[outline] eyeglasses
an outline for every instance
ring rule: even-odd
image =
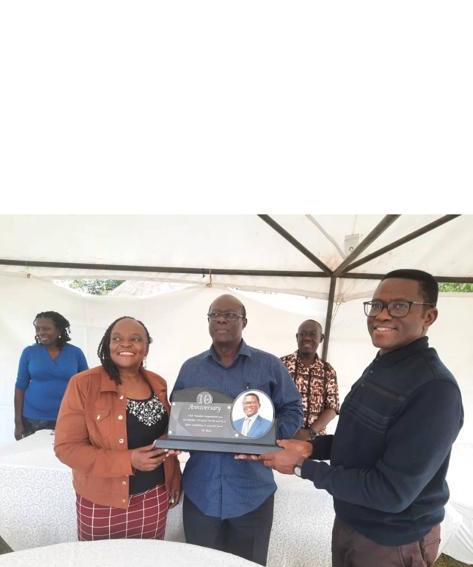
[[[319,332],[317,331],[304,331],[305,330],[297,332],[299,337],[304,338],[308,337],[311,338],[316,338],[319,336]]]
[[[434,306],[434,303],[428,303],[404,300],[392,301],[387,303],[379,300],[375,300],[373,301],[369,301],[363,302],[365,315],[369,317],[373,317],[379,315],[385,307],[391,317],[401,318],[407,316],[410,311],[412,305],[423,305]]]
[[[235,321],[239,318],[244,318],[244,316],[235,312],[230,312],[210,311],[207,316],[210,320],[214,320],[220,318],[222,318],[228,321]]]

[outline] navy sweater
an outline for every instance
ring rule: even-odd
[[[446,477],[452,444],[463,424],[463,411],[460,391],[454,377],[441,361],[433,348],[429,348],[426,336],[404,347],[375,358],[352,388],[343,403],[335,435],[320,437],[314,441],[313,459],[330,459],[330,464],[311,460],[304,460],[301,477],[312,480],[316,488],[325,489],[333,495],[335,510],[339,519],[367,537],[382,545],[401,545],[419,540],[444,518],[444,506],[449,496]]]

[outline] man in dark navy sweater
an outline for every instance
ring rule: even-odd
[[[452,445],[463,423],[463,411],[460,391],[454,377],[441,361],[434,349],[428,346],[427,331],[437,318],[438,285],[431,275],[417,270],[396,270],[387,274],[377,288],[372,300],[364,304],[370,336],[374,345],[380,349],[376,357],[353,386],[343,403],[335,435],[318,437],[312,442],[289,440],[277,442],[286,450],[262,455],[264,464],[281,472],[312,480],[316,488],[326,489],[333,496],[336,515],[332,536],[333,567],[383,567],[399,565],[432,566],[438,551],[440,527],[449,493],[445,479]]]

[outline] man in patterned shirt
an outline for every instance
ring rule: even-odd
[[[335,418],[339,411],[339,399],[336,373],[332,366],[319,358],[316,351],[324,337],[320,323],[314,320],[306,320],[299,327],[296,337],[298,345],[298,351],[281,358],[282,362],[286,366],[298,389],[301,394],[304,412],[304,426],[296,435],[296,439],[309,440],[320,434],[325,434],[325,429],[328,423]]]

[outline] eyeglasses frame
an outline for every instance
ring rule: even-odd
[[[385,308],[391,317],[398,318],[404,318],[410,313],[412,305],[427,305],[431,307],[435,307],[435,304],[427,302],[421,302],[406,300],[395,300],[388,302],[384,302],[380,300],[372,300],[370,301],[363,302],[365,316],[370,317],[375,317],[381,313]],[[408,310],[405,315],[394,315],[390,312],[389,305],[390,303],[394,303],[397,302],[401,302],[409,304]],[[373,315],[366,313],[367,307],[372,305],[374,303],[378,303],[382,304],[382,308],[377,314]]]
[[[222,312],[217,311],[213,312],[209,312],[206,317],[210,320],[215,320],[221,317],[228,321],[235,321],[240,318],[245,320],[245,316],[241,314],[239,314],[235,312]],[[229,318],[228,315],[232,315]]]

